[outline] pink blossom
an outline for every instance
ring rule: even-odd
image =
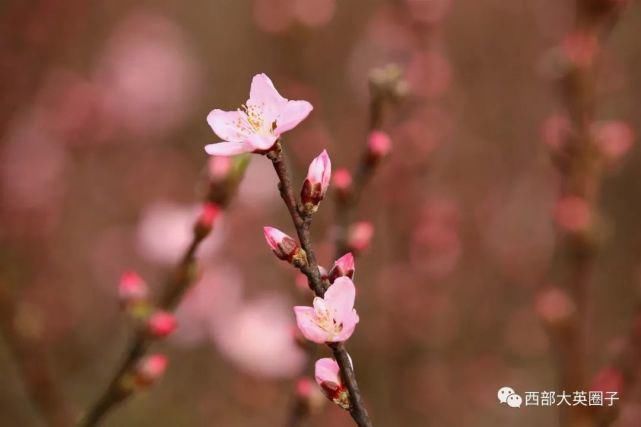
[[[208,163],[208,172],[210,179],[214,182],[221,182],[225,180],[231,171],[233,167],[233,163],[232,159],[226,156],[210,156]]]
[[[315,365],[315,380],[325,395],[336,404],[345,409],[349,409],[349,395],[347,389],[343,383],[340,376],[340,370],[339,366],[335,360],[330,358],[323,358],[318,360]]]
[[[153,203],[146,208],[137,229],[137,249],[147,260],[161,264],[172,264],[178,261],[193,239],[193,230],[194,224],[198,219],[202,208],[197,206],[176,204],[172,202],[161,201]],[[198,249],[199,255],[203,256],[210,255],[218,249],[224,239],[224,228],[221,223],[222,216],[217,220],[219,224]]]
[[[535,311],[542,320],[549,324],[557,324],[562,323],[569,319],[576,311],[576,307],[566,292],[557,288],[550,288],[537,296],[535,303]]]
[[[346,168],[342,168],[335,171],[333,175],[333,184],[336,191],[342,196],[346,196],[351,191],[352,181],[352,175]]]
[[[158,338],[163,338],[169,335],[174,332],[177,326],[176,319],[173,314],[163,311],[158,311],[151,315],[147,323],[148,330],[151,336]]]
[[[167,357],[161,354],[152,354],[141,359],[137,365],[135,371],[135,377],[134,377],[136,384],[140,387],[148,387],[154,383],[162,377],[166,369],[168,362]]]
[[[368,137],[368,152],[371,160],[375,161],[379,160],[387,155],[391,149],[391,140],[388,134],[384,132],[380,131],[372,131]]]
[[[294,239],[276,228],[270,227],[264,227],[264,236],[269,246],[277,257],[282,260],[291,261],[295,255],[299,248],[298,245]]]
[[[123,273],[120,280],[118,290],[120,300],[124,304],[146,300],[148,298],[149,290],[147,285],[143,279],[135,272],[131,271]]]
[[[634,133],[628,124],[622,121],[612,120],[610,121],[600,122],[595,125],[593,130],[598,146],[606,159],[613,162],[618,160],[630,150],[634,140]]]
[[[301,200],[306,205],[317,206],[324,197],[329,186],[331,175],[331,161],[325,149],[323,152],[312,161],[308,169],[308,173],[301,192]]]
[[[558,225],[565,231],[578,233],[586,230],[592,224],[592,215],[590,207],[585,199],[577,196],[565,196],[557,202],[555,213],[555,218]]]
[[[212,229],[214,222],[221,212],[220,208],[217,204],[213,203],[205,203],[202,208],[200,215],[197,221],[196,226],[197,230],[206,234]]]
[[[275,88],[271,80],[264,74],[257,74],[252,80],[249,99],[241,108],[235,111],[226,111],[215,109],[208,115],[207,120],[214,132],[224,140],[220,143],[207,145],[205,149],[208,154],[215,155],[230,156],[243,153],[269,150],[276,142],[280,138],[281,134],[294,128],[309,115],[313,108],[309,102],[300,100],[293,101],[283,98]]]
[[[299,306],[294,307],[298,326],[303,335],[309,340],[316,343],[335,342],[342,342],[348,339],[353,333],[359,318],[354,308],[355,296],[355,287],[351,279],[347,277],[340,277],[329,287],[323,298],[315,297],[313,301],[313,307]]]
[[[330,283],[333,283],[337,278],[342,277],[347,277],[353,279],[355,271],[355,263],[353,254],[349,252],[337,260],[336,260],[333,266],[328,275]]]
[[[245,303],[239,307],[223,321],[211,324],[212,338],[222,354],[238,368],[245,372],[259,377],[276,378],[287,378],[299,375],[305,364],[306,357],[305,353],[295,341],[292,335],[292,330],[294,326],[288,313],[288,302],[277,296],[263,296],[256,300]]]
[[[348,232],[348,245],[351,251],[355,253],[361,252],[369,246],[374,233],[374,227],[371,222],[365,221],[361,221],[351,225]]]

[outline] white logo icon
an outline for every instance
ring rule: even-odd
[[[510,387],[504,386],[499,389],[497,395],[499,402],[503,404],[504,403],[513,408],[520,408],[522,404],[522,399],[520,395],[516,394],[514,390]]]

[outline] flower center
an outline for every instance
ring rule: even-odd
[[[239,110],[242,113],[240,118],[237,120],[236,125],[243,133],[252,133],[264,135],[268,135],[273,134],[273,132],[276,127],[276,121],[273,121],[270,126],[266,126],[266,122],[265,113],[262,105],[251,104],[247,103],[242,105]]]
[[[326,331],[330,334],[335,335],[341,332],[343,328],[343,324],[337,322],[333,317],[328,309],[324,308],[325,309],[316,309],[316,317],[315,321],[319,327]]]

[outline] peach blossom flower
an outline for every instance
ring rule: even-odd
[[[316,343],[335,342],[342,342],[347,340],[353,333],[359,318],[354,308],[355,294],[355,287],[351,279],[347,277],[340,277],[329,287],[323,298],[315,297],[313,301],[313,307],[301,306],[294,307],[297,323],[300,330],[307,339]]]
[[[162,377],[167,367],[168,361],[167,357],[161,354],[152,354],[140,360],[135,370],[134,377],[137,386],[143,388],[151,386]]]
[[[276,142],[280,138],[281,134],[294,128],[309,115],[313,108],[309,102],[300,100],[287,100],[280,95],[269,78],[264,74],[259,74],[253,77],[250,90],[250,98],[241,108],[235,111],[225,111],[217,109],[210,112],[207,118],[208,123],[216,134],[225,141],[205,146],[207,154],[229,156],[247,152],[252,152],[269,150]]]
[[[353,254],[349,252],[336,260],[328,275],[328,279],[332,284],[337,278],[345,276],[353,280],[355,271],[355,263]]]
[[[331,166],[331,161],[325,149],[324,151],[310,163],[306,180],[305,179],[301,193],[301,199],[304,204],[316,207],[324,197],[330,182],[332,169]]]
[[[349,409],[350,405],[349,404],[348,392],[341,379],[339,374],[340,368],[336,361],[330,358],[322,358],[317,361],[315,365],[315,379],[325,395],[336,404],[345,409]]]
[[[269,246],[277,257],[282,260],[290,262],[300,248],[294,239],[276,228],[270,227],[264,227],[264,236]]]
[[[166,337],[176,330],[177,326],[177,322],[175,317],[173,314],[163,311],[158,311],[151,315],[147,322],[148,331],[150,335],[156,338],[162,338]]]

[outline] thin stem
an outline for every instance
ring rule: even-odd
[[[0,327],[7,345],[13,353],[20,377],[28,394],[42,419],[51,427],[67,427],[72,425],[71,411],[61,393],[50,369],[48,361],[40,345],[31,338],[26,336],[16,328],[15,317],[15,304],[6,286],[1,286],[0,291]]]
[[[313,248],[309,231],[311,223],[311,216],[303,214],[296,200],[291,183],[291,176],[286,162],[284,158],[280,141],[275,146],[267,155],[271,161],[279,179],[279,187],[280,193],[287,207],[297,232],[302,249],[307,253],[307,264],[301,267],[301,271],[307,276],[310,287],[318,297],[323,297],[326,289],[321,277]],[[342,378],[349,390],[350,408],[350,414],[359,427],[369,427],[373,426],[363,401],[353,369],[350,362],[348,352],[343,344],[329,344],[330,347],[339,366]]]
[[[121,364],[115,371],[108,385],[88,411],[85,417],[78,422],[77,427],[92,427],[97,425],[108,412],[131,396],[136,391],[124,382],[145,354],[153,341],[144,330],[137,330],[132,338]],[[191,284],[195,281],[196,255],[198,249],[209,233],[211,229],[203,229],[195,223],[192,239],[171,276],[169,277],[158,303],[158,308],[165,310],[173,310],[180,302]],[[222,208],[227,206],[240,180],[240,176],[232,180],[210,185],[209,191],[204,202],[216,204]]]

